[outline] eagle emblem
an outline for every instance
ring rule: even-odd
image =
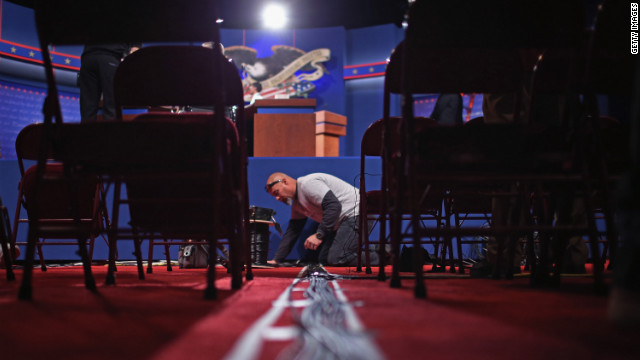
[[[251,84],[260,83],[262,90],[259,94],[264,98],[273,98],[281,94],[290,97],[306,97],[308,93],[315,89],[313,82],[329,72],[322,63],[330,60],[330,50],[325,48],[316,49],[309,52],[290,46],[282,45],[275,45],[271,47],[273,54],[269,57],[258,57],[256,49],[244,46],[232,46],[224,49],[224,53],[226,57],[232,60],[242,75],[243,80],[245,100],[250,98],[249,88]]]

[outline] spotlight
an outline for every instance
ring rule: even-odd
[[[287,16],[286,11],[284,7],[278,4],[269,4],[264,8],[262,16],[264,25],[268,28],[277,29],[283,28],[286,24],[287,20]]]

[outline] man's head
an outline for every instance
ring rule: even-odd
[[[297,181],[291,177],[285,174],[280,172],[276,172],[269,176],[266,183],[265,190],[273,196],[278,200],[286,204],[290,205],[296,194]]]
[[[250,85],[250,90],[251,94],[253,94],[258,93],[262,91],[262,86],[259,82],[255,82]]]

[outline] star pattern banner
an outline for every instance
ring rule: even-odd
[[[41,51],[38,48],[20,44],[5,40],[0,39],[0,55],[5,56],[19,60],[33,63],[42,64],[43,62]],[[75,55],[60,53],[54,51],[50,51],[52,63],[54,67],[72,70],[79,71],[80,67],[80,57]]]

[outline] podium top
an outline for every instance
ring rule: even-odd
[[[311,107],[315,109],[316,105],[316,98],[297,98],[295,99],[260,99],[256,100],[253,106],[257,108],[272,107],[284,108],[289,107]]]

